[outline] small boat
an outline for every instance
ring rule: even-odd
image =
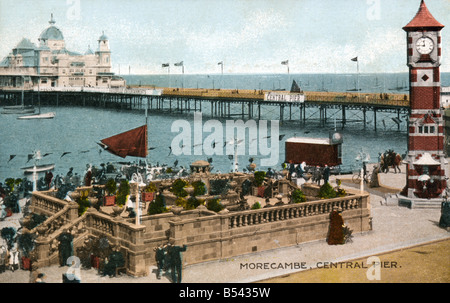
[[[22,114],[35,113],[35,109],[33,105],[25,105],[24,102],[24,86],[25,78],[22,76],[24,80],[22,88],[21,97],[21,105],[4,106],[2,112],[0,113],[5,114]]]
[[[38,165],[21,168],[23,171],[24,169],[24,174],[30,174],[36,172],[36,173],[41,172],[52,170],[54,169],[55,165],[56,164],[40,164],[42,165]]]
[[[4,106],[1,113],[4,114],[26,114],[35,113],[35,108],[32,106],[15,105],[15,106]]]
[[[38,98],[39,102],[38,110],[38,114],[32,115],[28,115],[17,117],[17,119],[25,120],[36,119],[52,119],[54,118],[56,114],[55,112],[41,113],[40,97],[39,92],[40,91],[38,87]],[[34,114],[34,109],[33,112]]]
[[[28,115],[17,117],[17,119],[24,119],[22,120],[29,119],[51,119],[55,117],[56,113],[54,112],[47,112],[49,113],[45,113],[33,115]]]

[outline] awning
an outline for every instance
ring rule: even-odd
[[[440,162],[436,161],[429,153],[424,153],[421,158],[412,163],[415,165],[440,165]]]

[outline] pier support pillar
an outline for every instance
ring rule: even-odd
[[[374,131],[377,131],[377,111],[375,107],[374,110]]]

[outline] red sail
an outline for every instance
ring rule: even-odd
[[[147,156],[147,125],[142,126],[125,132],[102,140],[100,145],[108,151],[113,154],[124,158],[127,156],[141,157],[144,158]]]

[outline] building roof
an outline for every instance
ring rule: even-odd
[[[440,162],[439,162],[432,158],[432,157],[429,153],[425,153],[416,161],[412,163],[415,165],[440,165]]]
[[[317,138],[299,137],[293,137],[286,140],[287,143],[302,143],[315,144],[330,145],[331,143],[329,139],[325,138]]]
[[[32,49],[33,51],[36,47],[37,46],[33,43],[27,38],[23,38],[16,46],[15,49],[27,50]]]
[[[103,31],[102,34],[99,38],[98,41],[107,41],[108,39],[108,38],[104,33]]]
[[[90,47],[90,45],[85,53],[85,55],[90,55],[94,54],[94,53]]]
[[[45,40],[43,41],[50,40],[64,40],[64,38],[62,32],[56,27],[52,25],[52,26],[49,27],[42,32],[39,38],[39,40]]]
[[[432,16],[427,7],[424,1],[425,0],[422,0],[420,6],[420,7],[415,17],[404,27],[402,28],[406,31],[412,31],[420,29],[429,28],[436,29],[440,30],[445,26],[440,23]]]

